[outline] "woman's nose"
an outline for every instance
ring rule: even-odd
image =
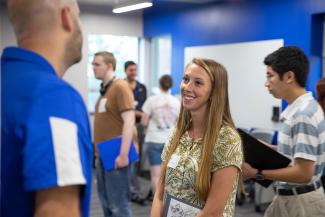
[[[188,91],[192,90],[192,83],[189,81],[188,83],[184,84],[184,88],[182,88],[186,91]]]

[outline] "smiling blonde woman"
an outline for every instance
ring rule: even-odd
[[[181,200],[200,208],[202,210],[195,216],[199,217],[206,216],[220,216],[227,217],[234,216],[234,209],[237,185],[243,159],[241,141],[240,137],[235,128],[230,113],[228,95],[227,73],[224,67],[220,64],[212,60],[206,59],[193,59],[191,63],[186,66],[181,86],[181,94],[182,100],[180,114],[175,128],[164,148],[162,155],[162,171],[160,180],[154,200],[151,212],[151,217],[162,216],[167,196],[170,195]]]

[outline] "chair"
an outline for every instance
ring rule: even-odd
[[[250,133],[251,129],[244,127],[239,127],[237,128],[247,133]]]
[[[273,130],[259,128],[256,128],[252,129],[250,134],[254,137],[270,144],[271,144],[273,140],[273,136],[275,135],[275,131]]]
[[[243,205],[247,197],[253,198],[252,193],[253,193],[253,189],[252,184],[253,184],[252,180],[245,180],[240,179],[237,191],[236,200],[236,204],[240,206]],[[249,134],[250,133],[250,129],[245,127],[239,127],[237,128]]]
[[[257,183],[256,182],[254,186],[255,196],[254,202],[255,204],[255,210],[256,212],[260,212],[262,211],[261,207],[263,204],[267,204],[271,203],[274,196],[273,185],[271,185],[267,188],[262,187],[262,186]],[[256,138],[270,144],[272,144],[273,138],[275,134],[275,132],[276,131],[267,129],[256,128],[251,131],[251,135]]]

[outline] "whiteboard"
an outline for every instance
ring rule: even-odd
[[[283,39],[278,39],[276,40],[271,40],[250,42],[208,46],[186,47],[185,52],[184,67],[194,58],[210,58],[224,65],[228,73],[229,95],[230,105],[232,116],[237,127],[241,127],[250,128],[255,127],[269,129],[276,129],[277,125],[271,121],[272,113],[272,106],[279,106],[281,109],[281,100],[276,99],[271,95],[268,92],[264,85],[266,80],[266,67],[263,62],[264,59],[267,55],[281,47],[284,43]]]

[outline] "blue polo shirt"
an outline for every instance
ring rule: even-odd
[[[82,216],[88,216],[89,210],[91,178],[92,170],[92,158],[93,154],[87,110],[79,94],[67,83],[58,77],[52,66],[40,55],[25,49],[11,47],[4,50],[1,59],[1,118],[2,122],[1,131],[1,211],[0,216],[7,217],[16,217],[33,216],[35,204],[36,191],[48,188],[76,185],[81,185],[80,203]]]

